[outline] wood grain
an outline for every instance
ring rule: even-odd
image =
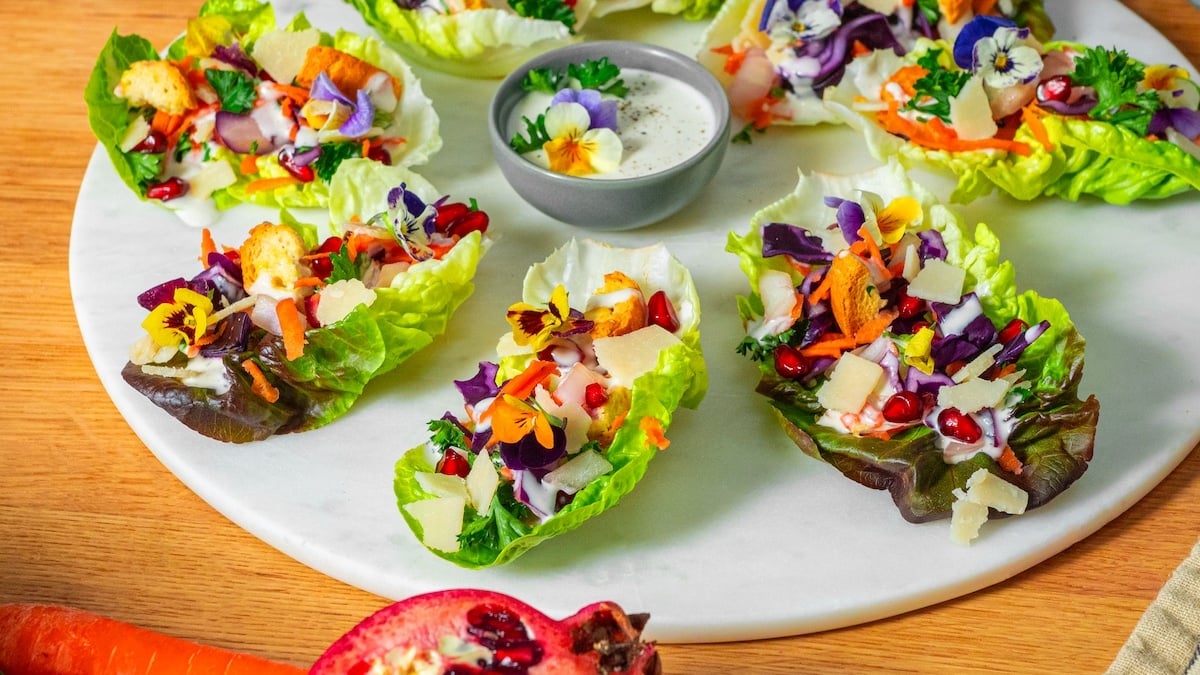
[[[174,635],[306,665],[335,638],[386,601],[311,570],[267,546],[211,509],[174,478],[131,432],[103,390],[88,359],[74,317],[67,276],[67,255],[76,190],[94,146],[81,94],[98,50],[115,26],[165,45],[201,3],[148,0],[84,0],[70,4],[0,2],[0,22],[8,39],[0,53],[0,88],[7,106],[0,133],[0,217],[6,238],[0,249],[0,359],[0,602],[29,601],[73,605]],[[1200,454],[1194,452],[1157,488],[1113,523],[1052,559],[991,588],[923,610],[861,626],[784,639],[724,644],[662,646],[668,673],[816,673],[845,671],[1091,673],[1104,670],[1161,586],[1196,541],[1200,492]],[[1200,12],[1186,0],[1126,0],[1127,4],[1200,64]],[[136,242],[130,242],[130,264],[137,262]]]

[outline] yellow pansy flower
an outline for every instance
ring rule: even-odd
[[[181,342],[185,345],[194,345],[198,339],[204,335],[208,328],[208,321],[214,307],[208,297],[182,286],[174,291],[173,302],[164,302],[155,307],[141,324],[157,345],[171,347],[180,346]]]

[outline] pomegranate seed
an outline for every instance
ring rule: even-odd
[[[467,613],[468,631],[474,636],[499,640],[515,641],[528,639],[528,633],[519,616],[510,612],[502,606],[486,603],[472,607]]]
[[[182,196],[186,194],[189,186],[184,180],[178,177],[171,177],[164,181],[147,186],[146,196],[151,199],[155,199],[163,201],[168,201]]]
[[[447,475],[454,475],[465,478],[468,474],[470,470],[470,465],[466,457],[457,451],[451,450],[447,450],[435,469],[439,473]]]
[[[467,204],[459,202],[443,204],[436,209],[435,222],[435,228],[440,231],[444,231],[456,220],[464,216],[470,212],[470,208]]]
[[[466,214],[450,223],[446,230],[447,234],[463,237],[475,231],[484,232],[487,230],[490,221],[489,217],[485,212],[477,210],[471,210]]]
[[[367,158],[373,161],[379,162],[385,165],[389,166],[393,163],[390,154],[380,146],[372,146],[368,151]]]
[[[321,279],[327,278],[332,272],[332,264],[329,259],[329,255],[340,251],[343,242],[340,237],[333,236],[326,239],[313,253],[319,256],[314,258],[310,261],[310,265],[313,275]]]
[[[585,388],[585,403],[588,408],[595,409],[603,406],[607,401],[609,397],[603,385],[599,383],[590,383]]]
[[[1028,324],[1019,318],[1014,318],[999,332],[998,337],[999,342],[1006,344],[1028,329]]]
[[[911,331],[912,334],[916,334],[922,329],[930,327],[930,322],[922,320],[918,320],[912,324]]]
[[[1058,75],[1049,78],[1039,84],[1036,89],[1036,98],[1040,101],[1046,101],[1067,102],[1070,96],[1072,87],[1072,79],[1067,75]]]
[[[320,322],[316,319],[317,309],[320,299],[320,293],[315,293],[304,298],[304,304],[303,306],[306,319],[310,327],[321,327]]]
[[[900,424],[915,421],[921,417],[923,410],[922,400],[919,395],[911,391],[900,391],[890,397],[884,404],[882,410],[883,418],[889,422]]]
[[[167,145],[167,140],[164,134],[158,131],[152,130],[145,138],[132,148],[132,152],[151,154],[155,154],[165,152]]]
[[[277,157],[281,167],[285,169],[291,176],[302,182],[312,182],[315,178],[315,172],[311,165],[307,165],[301,166],[296,164],[294,158],[294,149],[290,146],[286,146],[279,152]]]
[[[664,291],[660,290],[651,295],[647,305],[648,318],[650,322],[663,328],[669,332],[674,333],[679,327],[679,320],[673,304]]]
[[[897,300],[897,309],[898,313],[901,318],[912,318],[921,314],[925,308],[925,301],[919,298],[909,295],[904,288],[899,290]]]
[[[974,443],[982,439],[982,430],[978,423],[968,415],[955,408],[946,408],[938,416],[937,420],[939,429],[941,433],[964,443]]]
[[[808,374],[812,368],[812,360],[802,354],[796,349],[790,345],[780,344],[773,350],[773,360],[775,369],[778,374],[787,379],[798,379]]]
[[[534,641],[526,641],[514,644],[502,646],[495,650],[493,658],[496,664],[501,667],[512,666],[520,666],[527,668],[542,661],[544,649]]]

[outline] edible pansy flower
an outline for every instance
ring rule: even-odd
[[[162,303],[155,307],[142,323],[153,341],[160,346],[169,347],[180,346],[181,341],[186,346],[194,345],[207,331],[209,318],[213,311],[212,303],[208,297],[185,287],[175,288],[171,302]]]
[[[359,138],[367,134],[373,126],[375,109],[368,93],[363,90],[357,90],[355,101],[351,101],[333,82],[323,71],[314,80],[309,95],[309,100],[302,109],[302,113],[312,126],[322,131],[336,130],[338,134],[348,138]]]
[[[549,104],[553,106],[562,103],[578,103],[586,109],[589,115],[589,127],[594,129],[599,128],[605,128],[616,131],[618,122],[618,101],[614,98],[605,99],[599,91],[592,89],[586,89],[578,90],[570,88],[558,90]]]
[[[1039,51],[1023,42],[1028,35],[1028,30],[1001,26],[992,36],[980,39],[974,44],[972,70],[983,79],[984,84],[993,90],[1001,90],[1015,85],[1028,83],[1034,81],[1042,71],[1043,61]]]
[[[437,211],[435,207],[426,203],[415,193],[407,189],[407,184],[402,184],[390,190],[388,194],[388,209],[372,218],[371,223],[382,219],[397,241],[412,258],[419,261],[429,259],[435,255],[430,245],[430,236],[433,231]]]
[[[908,227],[918,224],[923,219],[923,211],[919,202],[910,196],[901,196],[884,205],[882,198],[874,193],[863,191],[863,204],[866,217],[865,225],[870,229],[877,229],[884,244],[894,244],[902,238]]]
[[[1155,64],[1145,67],[1143,80],[1139,85],[1139,91],[1156,91],[1165,106],[1173,108],[1187,108],[1196,109],[1200,103],[1200,88],[1190,77],[1188,71],[1178,66]]]
[[[531,433],[542,447],[547,449],[555,447],[552,418],[539,407],[510,395],[504,394],[494,401],[490,409],[492,435],[490,444],[501,443],[513,444],[519,442]]]
[[[516,303],[509,307],[506,316],[507,321],[513,328],[513,339],[519,346],[530,345],[536,353],[553,337],[572,334],[581,330],[587,330],[592,323],[584,319],[581,313],[569,307],[567,290],[561,284],[552,291],[548,306],[543,308],[523,302]]]
[[[591,115],[583,105],[573,102],[554,104],[547,111],[544,118],[544,127],[549,140],[543,145],[551,170],[575,176],[613,171],[619,166],[623,150],[622,143],[615,132],[608,128],[591,128]]]
[[[956,65],[963,70],[971,70],[973,66],[974,52],[975,46],[980,40],[991,37],[1001,28],[1016,28],[1015,22],[1006,18],[988,15],[978,15],[966,24],[955,38],[952,50],[953,59]]]
[[[778,43],[790,44],[823,38],[833,33],[841,25],[842,15],[841,3],[837,0],[801,0],[795,7],[792,2],[775,2],[765,10],[766,31],[771,40]]]

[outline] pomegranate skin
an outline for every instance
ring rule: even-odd
[[[525,669],[503,671],[536,675],[570,675],[624,673],[640,675],[661,675],[660,659],[653,642],[642,642],[641,636],[648,614],[627,615],[617,604],[605,601],[589,605],[563,620],[552,619],[535,608],[508,595],[482,589],[454,589],[418,595],[389,605],[369,616],[332,644],[311,667],[310,675],[347,675],[368,672],[388,654],[412,648],[419,653],[433,654],[445,637],[453,637],[467,643],[480,643],[478,626],[472,629],[467,613],[484,608],[491,613],[501,610],[519,618],[531,641],[540,647],[540,659]],[[444,662],[443,672],[453,664],[455,672],[496,672],[480,664]]]

